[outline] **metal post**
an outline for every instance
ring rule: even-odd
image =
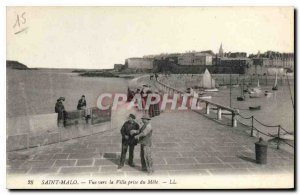
[[[279,149],[280,139],[280,131],[281,127],[282,126],[278,125],[278,136],[277,140],[278,138],[277,145],[277,149]]]
[[[251,116],[252,123],[251,128],[251,137],[253,137],[254,123],[254,118],[255,117]]]

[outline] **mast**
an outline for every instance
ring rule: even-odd
[[[244,75],[243,80],[241,91],[241,96],[244,96],[244,85],[245,77]]]
[[[277,87],[277,71],[276,73],[275,82],[274,83],[274,87]]]

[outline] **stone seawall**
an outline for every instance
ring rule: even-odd
[[[128,113],[124,110],[118,110],[118,112],[112,112],[110,121],[102,122],[95,124],[90,122],[88,123],[81,117],[72,120],[68,127],[58,127],[57,120],[57,113],[44,114],[36,115],[31,115],[16,117],[7,118],[6,127],[6,146],[7,151],[11,151],[24,149],[57,143],[68,140],[91,135],[99,133],[110,130],[116,128],[120,128],[126,118]],[[146,84],[149,82],[149,75],[142,75],[144,76],[139,76],[133,79],[129,82],[129,86],[137,86],[141,84],[141,83]],[[73,111],[69,113],[77,112]]]
[[[266,85],[271,86],[274,84],[275,80],[275,76],[265,75],[246,75],[232,74],[231,76],[228,74],[211,74],[213,79],[215,79],[217,85],[222,86],[230,85],[230,83],[233,85],[241,85],[244,83],[245,85],[256,86],[259,79],[260,86],[261,85]],[[160,75],[159,80],[164,83],[175,88],[180,90],[184,90],[187,88],[191,87],[193,88],[199,86],[201,82],[203,74],[171,74],[169,75]],[[287,77],[285,76],[278,76],[278,85],[288,85],[288,80],[286,79],[289,79],[289,83],[290,85],[294,85],[294,77],[292,76]]]
[[[94,125],[87,123],[85,119],[81,118],[77,119],[75,123],[69,126],[65,127],[59,127],[57,123],[57,113],[50,113],[52,114],[31,115],[18,117],[8,118],[7,119],[6,137],[7,151],[11,151],[52,144],[72,139],[95,134],[111,129],[111,122],[109,121],[101,123]]]

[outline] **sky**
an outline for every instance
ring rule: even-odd
[[[244,52],[251,53],[264,52],[268,50],[273,50],[281,52],[294,52],[294,9],[290,7],[7,7],[6,30],[6,44],[7,60],[16,60],[30,67],[51,68],[69,68],[100,69],[113,68],[113,64],[124,63],[126,58],[135,57],[140,57],[144,55],[192,51],[212,50],[217,53],[222,42],[224,52]]]

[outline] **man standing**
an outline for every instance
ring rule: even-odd
[[[82,95],[81,99],[78,101],[77,110],[84,110],[86,108],[86,104],[85,95]]]
[[[134,120],[136,119],[135,115],[131,114],[130,114],[127,121],[124,123],[121,129],[122,141],[122,148],[120,162],[118,169],[121,169],[124,165],[126,157],[126,155],[128,147],[129,145],[129,165],[133,167],[135,166],[133,162],[134,154],[134,148],[137,143],[137,140],[134,139],[134,136],[138,133],[139,125]],[[130,132],[133,130],[137,131],[136,132],[136,133]]]
[[[66,113],[63,103],[61,102],[65,100],[65,98],[63,97],[59,97],[61,98],[57,99],[57,101],[55,105],[55,112],[58,113],[57,123],[59,127],[60,122],[63,121],[63,125],[65,126],[66,124]]]
[[[140,142],[137,142],[141,144],[141,154],[140,152],[141,158],[142,170],[145,171],[146,171],[150,174],[152,174],[154,172],[153,167],[153,162],[151,153],[152,141],[152,130],[153,132],[150,122],[150,118],[146,116],[144,116],[140,119],[142,119],[143,125],[140,130],[140,133],[136,135],[135,136],[134,138]],[[132,131],[132,133],[136,133],[136,131]]]

